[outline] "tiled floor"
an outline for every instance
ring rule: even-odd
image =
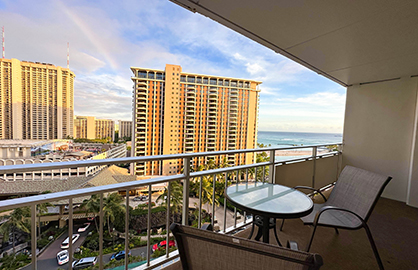
[[[418,269],[418,209],[410,207],[400,202],[382,198],[378,203],[368,222],[384,265],[385,269]],[[339,234],[336,234],[333,228],[328,228],[320,227],[317,231],[313,244],[310,251],[319,254],[323,257],[324,264],[321,269],[336,269],[340,270],[349,269],[379,269],[366,235],[364,229],[355,231],[341,230]],[[279,236],[282,243],[286,243],[289,239],[298,242],[300,249],[304,249],[311,233],[311,227],[303,225],[302,220],[297,219],[286,221],[283,232],[279,232]],[[248,229],[241,232],[236,236],[247,237],[251,231]],[[170,269],[181,269],[180,264],[175,264]],[[271,232],[270,242],[275,243],[274,236]],[[280,221],[278,221],[278,228],[280,225]]]

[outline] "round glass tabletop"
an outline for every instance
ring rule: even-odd
[[[243,210],[254,214],[278,218],[298,218],[307,215],[313,211],[313,202],[308,196],[301,192],[292,188],[276,184],[264,183],[259,182],[257,183],[245,183],[233,184],[226,189],[226,197],[234,206]]]

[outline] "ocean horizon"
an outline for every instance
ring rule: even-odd
[[[290,132],[268,131],[258,131],[257,143],[263,144],[268,146],[269,144],[273,147],[281,146],[285,147],[306,145],[327,144],[342,143],[342,133],[321,133],[299,132]]]

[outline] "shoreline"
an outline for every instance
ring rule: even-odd
[[[278,150],[280,151],[276,151],[275,156],[312,156],[312,151],[303,150]],[[328,152],[327,150],[319,150],[318,149],[317,154],[322,154]],[[269,153],[270,152],[266,151],[267,155],[269,155]]]

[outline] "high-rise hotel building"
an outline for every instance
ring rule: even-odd
[[[14,59],[0,59],[0,139],[37,139],[41,140],[50,139],[62,139],[73,135],[74,88],[74,82],[75,74],[68,69],[46,63],[21,61]]]
[[[165,70],[144,69],[132,67],[134,87],[133,118],[133,129],[132,156],[164,155],[182,153],[215,151],[256,148],[257,132],[259,93],[258,85],[262,83],[258,81],[188,73],[183,73],[180,65],[166,65]],[[182,160],[170,160],[145,163],[137,163],[134,170],[137,175],[166,175],[177,174],[182,168]],[[226,161],[230,164],[248,164],[254,162],[254,153],[229,155]],[[205,158],[194,159],[193,167],[206,162]],[[223,158],[219,156],[213,156],[215,163],[221,163]]]

